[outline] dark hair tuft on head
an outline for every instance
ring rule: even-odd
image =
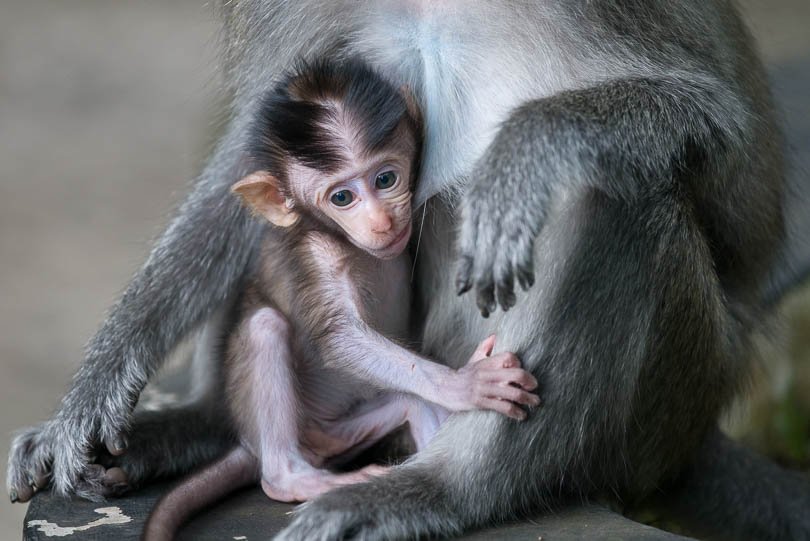
[[[267,170],[285,182],[285,165],[290,158],[329,174],[344,164],[344,149],[334,141],[334,136],[327,127],[336,123],[334,103],[341,103],[350,117],[358,120],[363,126],[361,143],[368,152],[377,151],[389,144],[397,129],[404,121],[417,139],[420,139],[418,122],[410,113],[405,98],[399,90],[383,78],[367,64],[357,58],[336,62],[323,59],[310,63],[302,61],[272,90],[261,99],[257,116],[253,124],[248,151],[257,168]]]

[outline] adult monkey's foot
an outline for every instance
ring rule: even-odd
[[[290,525],[276,536],[274,541],[302,541],[316,539],[361,539],[365,541],[400,539],[442,538],[457,535],[463,530],[463,525],[449,501],[438,477],[411,465],[394,467],[387,475],[375,477],[368,482],[335,488],[319,497],[296,508]]]
[[[64,420],[57,418],[21,431],[13,438],[9,455],[6,484],[11,502],[26,502],[39,490],[50,487],[58,494],[66,496],[74,494],[93,501],[101,501],[106,497],[119,494],[127,489],[126,476],[119,468],[108,469],[94,463],[95,455],[93,442],[103,440],[107,451],[113,455],[122,455],[126,446],[124,438],[118,435],[101,438],[98,430],[94,428],[92,420],[89,416],[79,421]]]

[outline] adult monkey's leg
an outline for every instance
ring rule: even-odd
[[[236,119],[192,192],[90,344],[84,361],[53,419],[23,432],[15,438],[9,460],[7,486],[12,500],[27,500],[32,494],[31,483],[41,485],[49,480],[56,493],[97,498],[106,491],[99,469],[90,467],[92,448],[100,444],[116,455],[124,451],[131,412],[144,386],[179,340],[203,321],[230,296],[247,267],[261,228],[229,193],[230,184],[240,175],[238,138],[244,130],[244,123]]]
[[[656,498],[655,506],[660,514],[688,527],[689,531],[700,538],[713,538],[731,540],[810,540],[810,478],[806,473],[786,470],[753,451],[731,440],[719,431],[715,429],[701,446],[696,456],[671,487],[661,491],[662,497]]]
[[[771,178],[757,177],[762,169],[747,166],[749,141],[767,137],[768,123],[747,123],[747,102],[721,81],[696,74],[692,77],[618,80],[526,104],[507,121],[482,160],[465,197],[461,236],[462,265],[456,283],[460,289],[475,288],[478,307],[485,315],[494,314],[501,347],[518,353],[540,382],[545,405],[522,427],[477,413],[449,420],[425,452],[387,477],[326,495],[304,508],[282,538],[303,539],[349,534],[365,539],[410,538],[425,534],[447,535],[573,497],[605,493],[628,498],[642,497],[676,474],[697,449],[746,374],[745,340],[769,254],[781,240],[780,171]],[[475,334],[477,318],[449,297],[452,277],[434,278],[421,300],[427,305],[426,344],[438,358],[451,358],[458,327]],[[425,266],[439,270],[451,266],[453,253],[447,246],[432,252],[426,244]],[[516,305],[512,292],[515,280],[530,285],[534,268],[537,282]],[[512,310],[504,315],[495,311],[497,303]]]
[[[426,450],[385,477],[325,495],[302,509],[280,539],[411,539],[422,535],[443,536],[528,513],[576,497],[600,493],[634,495],[648,491],[692,449],[711,424],[724,392],[721,379],[727,323],[718,284],[712,279],[707,247],[676,196],[667,192],[627,205],[592,192],[571,207],[559,220],[550,223],[536,251],[541,263],[559,262],[554,274],[538,272],[537,282],[508,314],[491,318],[498,327],[502,347],[516,351],[541,384],[544,403],[523,425],[478,412],[450,417]],[[709,401],[695,399],[719,388]],[[575,216],[578,226],[565,221]]]

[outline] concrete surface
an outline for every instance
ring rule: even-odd
[[[149,512],[168,484],[150,486],[134,495],[127,495],[110,503],[113,507],[102,507],[93,502],[65,500],[46,493],[38,496],[31,502],[23,541],[49,541],[55,532],[70,534],[71,541],[95,541],[101,539],[114,539],[118,541],[139,541]],[[601,506],[591,505],[559,509],[534,518],[474,532],[459,537],[458,541],[580,541],[691,541],[695,540],[634,522]],[[176,541],[210,541],[267,539],[290,523],[294,505],[271,501],[258,487],[237,492],[203,513],[197,515],[176,534]]]
[[[4,460],[11,431],[47,418],[56,405],[80,359],[82,347],[148,251],[151,239],[159,233],[188,181],[199,169],[212,139],[217,81],[213,11],[203,0],[121,2],[38,0],[18,1],[0,0],[0,455]],[[806,0],[746,0],[743,4],[769,64],[789,64],[810,56],[810,3]],[[20,539],[25,506],[11,506],[4,496],[0,502],[0,539]]]

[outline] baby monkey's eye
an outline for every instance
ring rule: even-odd
[[[377,189],[386,189],[390,188],[395,185],[398,178],[396,174],[392,171],[387,171],[378,175],[375,180],[375,185]]]
[[[354,197],[351,191],[347,190],[342,190],[333,194],[330,199],[333,204],[339,207],[343,207],[349,205],[353,201]]]

